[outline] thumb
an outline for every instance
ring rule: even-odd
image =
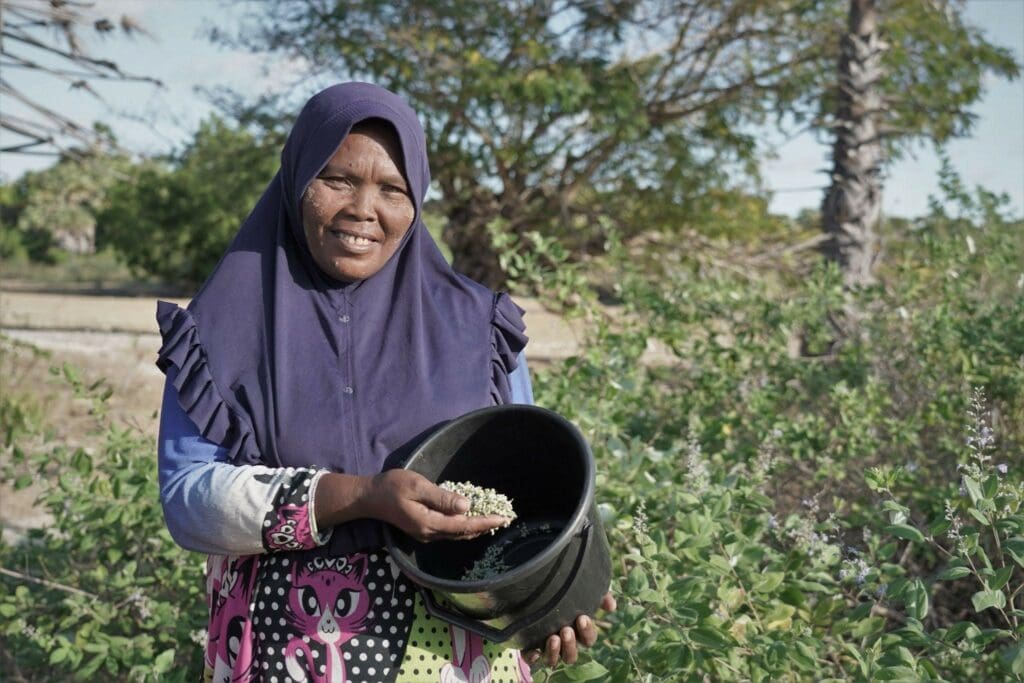
[[[470,510],[470,503],[468,499],[454,492],[445,490],[435,485],[430,489],[430,493],[423,500],[424,504],[445,515],[457,515],[464,514]]]

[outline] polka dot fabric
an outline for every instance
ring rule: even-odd
[[[531,680],[528,667],[523,662],[518,650],[489,642],[476,635],[431,616],[426,611],[421,598],[416,594],[414,622],[409,634],[409,642],[397,679],[398,683],[421,683],[432,682],[453,683],[465,681],[490,681],[494,683],[519,683]]]
[[[231,625],[215,633],[211,619],[211,637],[230,644],[215,667],[207,669],[206,680],[226,683],[230,681],[311,681],[319,683],[369,683],[427,681],[442,683],[462,681],[530,681],[529,672],[516,650],[488,643],[477,636],[428,615],[413,585],[398,570],[384,550],[335,558],[314,556],[308,552],[282,553],[227,559],[231,585],[247,586],[243,596],[250,602],[233,620],[218,620]],[[240,658],[238,652],[252,654]]]

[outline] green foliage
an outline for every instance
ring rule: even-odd
[[[39,481],[44,485],[38,501],[54,520],[45,528],[34,530],[16,546],[0,544],[0,649],[5,668],[31,680],[142,681],[193,681],[201,674],[200,647],[193,641],[204,626],[202,558],[178,549],[166,531],[160,506],[152,439],[133,429],[114,426],[103,416],[110,391],[102,380],[88,383],[74,367],[54,368],[69,383],[76,396],[91,403],[101,435],[98,447],[78,447],[51,442],[28,451],[24,431],[16,432],[14,442],[7,445],[3,476],[20,488]],[[13,428],[24,430],[27,421],[6,423],[8,436]],[[4,407],[5,422],[12,412]]]
[[[845,2],[792,0],[714,0],[696,3],[625,2],[597,4],[585,1],[492,3],[479,0],[322,2],[309,0],[268,6],[235,35],[213,31],[215,41],[304,59],[318,73],[375,81],[407,97],[426,122],[429,151],[456,267],[492,285],[505,281],[488,227],[498,218],[517,239],[531,231],[559,240],[575,260],[600,251],[611,229],[626,237],[654,230],[675,233],[691,227],[721,235],[746,235],[773,224],[746,197],[744,180],[757,180],[760,141],[750,134],[751,127],[792,116],[799,122],[828,127],[840,35],[846,27]],[[894,149],[923,136],[940,141],[966,132],[985,74],[1015,77],[1018,67],[1009,51],[990,44],[978,30],[965,26],[957,4],[896,0],[880,8],[881,31],[893,48],[885,55],[891,76],[885,87],[890,123],[885,132]]]
[[[281,138],[275,133],[257,134],[214,117],[202,123],[190,144],[179,157],[167,163],[146,163],[134,168],[129,178],[114,185],[110,192],[109,205],[99,216],[99,244],[113,246],[136,272],[153,275],[185,288],[195,288],[211,272],[244,219],[274,176],[277,168]]]
[[[951,172],[943,174],[944,196],[922,220],[887,224],[889,246],[878,286],[849,294],[834,267],[729,267],[688,244],[659,248],[657,272],[609,233],[610,287],[620,306],[601,308],[560,245],[539,233],[501,242],[518,277],[578,312],[590,331],[580,354],[535,374],[536,400],[572,419],[587,434],[598,460],[598,499],[612,545],[616,613],[601,616],[602,637],[579,665],[536,673],[538,681],[1017,680],[1024,678],[1024,589],[1024,303],[1019,254],[1024,252],[1024,225],[1006,214],[1005,201],[982,190],[968,191]],[[199,675],[203,580],[199,559],[176,548],[163,528],[151,445],[136,432],[112,426],[103,418],[107,389],[66,365],[56,370],[96,412],[102,438],[95,449],[50,443],[28,448],[39,426],[34,407],[10,395],[0,406],[7,441],[5,477],[22,485],[37,480],[54,523],[16,546],[1,547],[0,656],[11,658],[25,675],[93,680],[192,680]],[[860,312],[859,331],[840,337],[828,315],[846,306]]]
[[[126,178],[132,162],[124,155],[80,152],[61,158],[56,164],[42,171],[27,173],[0,193],[0,214],[3,218],[3,227],[0,233],[0,258],[13,261],[26,260],[53,263],[65,258],[62,243],[86,251],[90,250],[95,241],[96,215],[106,207],[108,191],[113,184]]]
[[[595,325],[580,354],[537,374],[536,400],[572,418],[590,439],[599,463],[599,499],[609,524],[618,607],[591,656],[607,673],[593,669],[594,680],[1017,680],[1024,677],[1020,596],[1024,543],[1019,510],[1024,498],[1024,312],[1019,255],[1024,249],[1021,221],[1008,218],[999,197],[961,189],[947,194],[951,207],[909,224],[893,224],[881,285],[854,295],[843,291],[838,271],[825,267],[769,275],[750,269],[720,267],[695,251],[678,260],[663,250],[664,268],[653,274],[613,244],[614,288],[623,308],[609,315],[581,300]],[[861,312],[860,333],[839,337],[827,314],[848,305]],[[538,679],[582,680],[566,667]],[[972,396],[972,387],[984,387],[992,408]]]
[[[5,373],[4,391],[0,392],[0,450],[8,449],[25,438],[38,432],[42,426],[42,410],[35,397],[31,395],[20,387],[20,377],[15,376],[14,365],[14,357],[18,355],[27,355],[29,364],[49,359],[49,354],[30,345],[13,341],[4,335],[0,335],[0,367]]]

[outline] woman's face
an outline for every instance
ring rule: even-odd
[[[313,259],[322,271],[336,280],[348,282],[366,279],[378,272],[395,252],[412,223],[415,211],[408,187],[401,171],[401,152],[396,136],[387,124],[372,122],[355,126],[318,176],[311,182],[302,198],[302,218],[304,231]]]

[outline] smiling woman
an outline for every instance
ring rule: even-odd
[[[415,208],[401,170],[401,151],[395,131],[386,121],[372,119],[356,125],[321,172],[307,187],[302,200],[303,227],[313,259],[323,272],[342,283],[365,279],[378,272],[398,249],[415,216]]]
[[[522,350],[527,342],[520,310],[507,295],[495,293],[449,268],[419,215],[430,180],[423,131],[414,112],[395,94],[368,84],[347,83],[314,95],[300,114],[281,154],[282,166],[187,311],[161,301],[157,315],[164,341],[157,365],[167,373],[159,446],[162,502],[169,531],[183,547],[208,554],[209,627],[205,661],[209,680],[238,682],[251,680],[388,681],[530,680],[530,669],[521,653],[428,615],[410,580],[401,573],[383,545],[383,523],[421,541],[470,539],[508,523],[501,516],[467,516],[469,500],[397,465],[438,425],[483,406],[531,400]],[[577,660],[578,644],[591,645],[597,637],[594,622],[582,614],[546,642],[548,662]]]

